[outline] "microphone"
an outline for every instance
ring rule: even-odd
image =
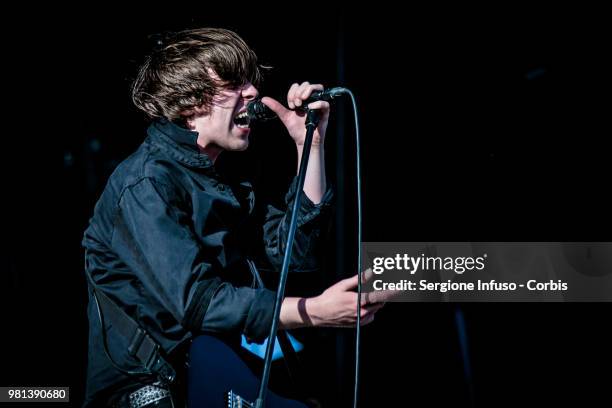
[[[265,121],[277,118],[277,115],[260,100],[262,99],[257,99],[247,103],[247,112],[250,121]],[[314,91],[306,100],[302,101],[302,105],[295,110],[305,110],[308,104],[321,100],[325,101],[329,101],[341,95],[348,93],[348,88],[336,87],[321,91]]]

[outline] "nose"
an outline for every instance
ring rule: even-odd
[[[241,92],[242,96],[245,100],[250,101],[258,97],[258,91],[256,88],[253,84],[249,82],[242,87],[242,91]]]

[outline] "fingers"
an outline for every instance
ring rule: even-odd
[[[371,323],[374,319],[377,311],[381,309],[384,305],[384,303],[379,303],[363,306],[362,306],[360,314],[361,319],[360,320],[360,325],[362,326]]]
[[[367,283],[372,280],[373,277],[375,276],[372,270],[372,268],[369,268],[362,272],[362,283]]]
[[[313,91],[317,90],[320,91],[324,89],[323,85],[321,84],[315,84],[311,85],[310,83],[306,82],[304,82],[300,87],[300,92],[299,96],[301,100],[305,100],[311,95]],[[299,102],[301,106],[301,101],[296,101]]]
[[[316,102],[309,103],[307,107],[310,109],[317,110],[324,110],[328,111],[330,109],[330,105],[329,102],[325,101],[316,101]]]
[[[301,84],[296,83],[292,84],[288,92],[287,98],[287,102],[290,109],[294,109],[298,107],[302,106],[303,101],[307,99],[311,95],[313,91],[318,90],[323,90],[324,88],[322,84],[311,84],[308,82],[304,82]]]
[[[360,324],[362,326],[369,324],[374,321],[375,317],[375,314],[370,314],[361,319]]]
[[[386,293],[383,292],[385,291],[374,291],[372,292],[368,292],[364,295],[367,299],[367,304],[383,303],[389,300],[390,300],[390,296]]]
[[[362,306],[361,311],[360,313],[362,318],[370,314],[374,314],[375,313],[382,308],[385,304],[383,303],[376,303],[378,304],[373,304]]]
[[[281,103],[270,97],[264,97],[260,100],[280,117],[284,116],[285,114],[289,112],[289,110],[284,107]]]
[[[372,309],[377,310],[383,306],[384,306],[386,302],[384,301],[373,301],[371,297],[370,298],[370,293],[363,293],[362,296],[360,304],[362,309],[368,310]]]
[[[356,274],[349,278],[344,279],[335,284],[338,285],[340,289],[347,290],[355,289],[358,285],[358,274]],[[371,268],[370,268],[363,272],[362,273],[362,284],[366,284],[371,280],[374,275],[372,272]],[[310,104],[314,105],[315,103]],[[318,101],[321,102],[323,101]]]
[[[295,109],[296,105],[295,107],[296,92],[299,88],[299,84],[295,83],[293,84],[292,84],[288,92],[287,98],[287,102],[290,109]]]

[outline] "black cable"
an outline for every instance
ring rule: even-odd
[[[361,245],[362,235],[362,207],[361,184],[360,144],[360,132],[358,112],[355,98],[353,93],[347,89],[346,91],[349,95],[351,99],[354,115],[355,129],[356,153],[356,180],[357,210],[357,272],[358,276],[357,295],[357,318],[355,348],[355,374],[354,389],[353,408],[357,408],[358,404],[359,381],[360,365],[361,313],[362,283],[362,249]]]
[[[112,365],[116,369],[122,373],[129,376],[149,376],[154,374],[151,370],[139,371],[133,371],[127,370],[121,367],[112,357],[108,348],[106,333],[103,316],[95,291],[92,287],[92,292],[96,305],[98,316],[101,326],[102,339],[103,347],[105,354]]]
[[[113,367],[122,373],[129,376],[148,376],[154,374],[150,370],[142,371],[133,371],[127,370],[121,367],[112,357],[108,348],[106,333],[103,315],[96,293],[96,287],[97,285],[94,281],[85,267],[86,271],[85,274],[91,286],[92,295],[95,301],[98,317],[101,327],[101,332],[103,348],[105,354]]]

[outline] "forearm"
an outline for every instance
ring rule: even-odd
[[[250,339],[261,342],[269,333],[269,324],[272,319],[274,302],[276,293],[267,289],[256,289],[248,287],[236,287],[225,281],[218,289],[211,300],[204,314],[200,330],[201,332],[230,333],[241,332]]]
[[[305,181],[303,190],[307,197],[315,204],[320,203],[327,189],[324,158],[324,146],[316,144],[318,145],[312,145],[308,163]],[[303,150],[303,145],[297,145],[298,157],[298,162],[297,166],[299,171]]]

